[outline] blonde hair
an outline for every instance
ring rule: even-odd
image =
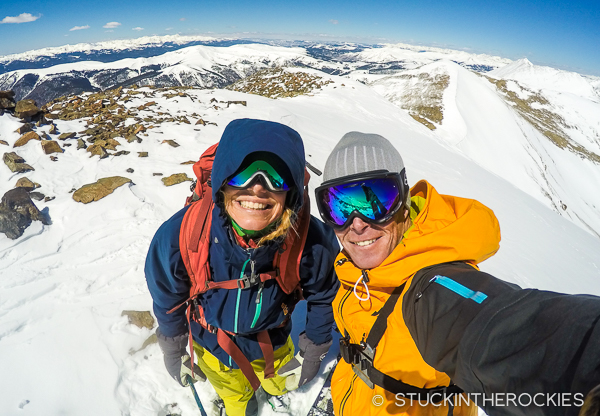
[[[288,232],[292,230],[297,233],[295,227],[295,223],[297,219],[297,213],[290,208],[284,206],[284,210],[281,216],[277,221],[276,226],[270,233],[262,237],[256,242],[257,246],[261,246],[270,241],[279,239],[284,240],[287,236]],[[232,202],[232,198],[221,190],[220,192],[225,209],[225,212],[228,213],[228,209]]]

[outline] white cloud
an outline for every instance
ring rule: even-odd
[[[17,16],[6,16],[1,22],[0,20],[0,24],[11,23],[21,23],[32,22],[40,18],[43,15],[34,16],[29,13],[23,13]]]
[[[332,19],[330,20],[329,21],[329,22],[335,25],[336,25],[340,22],[338,20]]]
[[[108,29],[113,29],[118,27],[121,26],[121,23],[117,22],[109,22],[102,27]]]
[[[132,30],[137,31],[142,31],[145,29],[141,27],[134,27],[136,28],[132,28]]]
[[[68,31],[73,31],[89,29],[91,27],[88,25],[84,25],[86,26],[75,26]]]
[[[188,19],[184,18],[180,18],[180,21],[185,21]]]
[[[169,28],[164,29],[167,31],[173,30],[172,29],[174,28],[169,27]]]

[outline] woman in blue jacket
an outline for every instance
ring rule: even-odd
[[[212,198],[214,206],[209,214],[210,226],[207,248],[208,260],[199,266],[194,260],[190,261],[180,236],[189,222],[205,220],[197,217],[184,221],[194,204],[185,207],[164,223],[155,234],[146,259],[145,272],[159,326],[157,334],[168,372],[179,384],[186,385],[192,373],[195,380],[209,380],[223,401],[229,416],[257,414],[258,406],[254,392],[260,384],[269,397],[277,397],[311,380],[317,373],[322,359],[332,342],[331,331],[333,321],[332,304],[338,285],[332,265],[340,248],[333,232],[315,217],[298,220],[299,214],[308,211],[309,202],[305,191],[305,160],[303,143],[297,131],[278,123],[249,119],[233,120],[225,129],[216,151],[211,178],[212,191],[203,198]],[[296,270],[297,290],[284,290],[289,281],[283,282],[276,263],[289,250],[302,244],[302,231],[307,231],[299,259],[287,270]],[[300,334],[298,355],[294,356],[294,346],[290,337],[292,322],[290,315],[300,296],[307,300],[306,330]],[[190,290],[196,283],[189,277],[208,264],[206,275],[212,286],[190,300]],[[197,365],[193,365],[187,350],[189,333],[193,340],[192,356],[197,356]],[[307,230],[299,230],[301,222]]]

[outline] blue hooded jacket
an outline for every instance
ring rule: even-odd
[[[209,262],[213,281],[235,280],[254,269],[256,274],[272,271],[274,255],[279,248],[279,242],[271,241],[258,248],[244,248],[238,245],[229,218],[225,215],[219,192],[221,185],[237,171],[248,154],[259,151],[274,153],[285,163],[291,173],[295,189],[288,201],[297,213],[303,203],[304,166],[305,162],[303,144],[298,132],[279,123],[259,120],[242,119],[232,121],[225,129],[216,152],[211,178],[213,200],[217,202],[213,210],[209,254]],[[274,280],[268,280],[261,291],[259,285],[244,289],[217,289],[208,291],[199,297],[207,323],[236,334],[234,341],[250,361],[263,357],[256,338],[258,332],[268,329],[274,349],[283,346],[291,331],[291,320],[286,318],[295,303],[294,294],[287,295]],[[177,336],[188,331],[184,307],[168,315],[168,311],[189,298],[190,281],[179,248],[179,231],[187,206],[164,223],[154,236],[146,259],[145,272],[148,286],[154,302],[154,310],[162,333],[169,337]],[[339,251],[339,246],[333,231],[311,215],[308,234],[300,264],[300,284],[307,306],[306,334],[316,345],[330,341],[333,318],[332,303],[339,285],[332,265]],[[195,340],[228,367],[238,368],[229,355],[218,345],[217,337],[193,321],[190,329]]]

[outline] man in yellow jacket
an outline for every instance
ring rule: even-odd
[[[577,414],[578,407],[562,407],[565,403],[535,401],[535,405],[523,401],[501,402],[494,398],[478,402],[464,392],[490,395],[512,393],[536,394],[557,392],[570,394],[571,404],[582,406],[584,395],[600,381],[600,298],[589,296],[585,298],[521,289],[478,270],[477,264],[492,256],[499,249],[500,229],[494,213],[478,201],[440,194],[427,181],[420,181],[409,190],[403,159],[391,143],[379,135],[350,132],[336,145],[325,166],[323,184],[316,190],[317,204],[323,220],[333,228],[344,249],[336,260],[335,269],[341,285],[333,304],[334,316],[341,335],[340,350],[343,359],[338,364],[331,382],[334,411],[337,416],[412,415],[477,415],[477,404],[491,415]],[[573,351],[588,351],[584,358],[564,353],[559,346],[569,344]],[[558,312],[549,306],[540,314],[539,303],[550,306],[555,302],[562,305]],[[572,310],[582,311],[574,318],[580,326],[577,331],[573,330]],[[565,369],[552,367],[561,360],[569,362]],[[494,319],[505,316],[499,323]]]

